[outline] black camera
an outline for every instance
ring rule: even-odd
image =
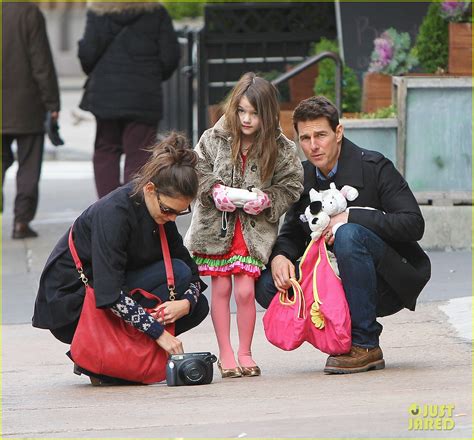
[[[211,384],[213,377],[213,363],[217,361],[217,357],[209,352],[196,352],[194,353],[187,353],[176,355],[170,355],[167,365],[166,372],[167,386],[193,385]]]

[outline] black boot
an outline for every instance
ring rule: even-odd
[[[37,232],[30,228],[29,224],[27,223],[15,222],[13,231],[12,236],[13,239],[18,239],[33,238],[38,237],[38,236]]]

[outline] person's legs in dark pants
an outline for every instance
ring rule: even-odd
[[[147,161],[150,155],[150,151],[145,151],[156,142],[156,139],[158,124],[152,125],[134,121],[127,121],[125,124],[122,137],[123,149],[125,155],[124,176],[124,183],[130,182],[134,175]]]
[[[3,213],[3,201],[4,199],[3,188],[7,169],[13,164],[14,160],[13,151],[12,153],[11,145],[14,139],[13,135],[8,135],[2,134],[2,198],[0,203],[1,211]]]
[[[324,371],[328,373],[353,373],[384,368],[383,354],[379,347],[379,339],[382,329],[382,325],[376,321],[378,297],[376,268],[384,253],[387,246],[383,240],[371,231],[360,225],[348,223],[342,226],[337,230],[333,249],[336,256],[341,279],[343,284],[351,315],[352,331],[352,346],[350,354],[329,357]]]
[[[121,185],[120,178],[120,160],[122,152],[122,138],[123,122],[119,120],[108,120],[97,118],[96,120],[97,124],[94,153],[93,157],[94,173],[97,192],[99,198],[103,197]]]
[[[17,136],[18,152],[17,150],[18,164],[18,170],[16,178],[17,182],[17,192],[14,211],[15,223],[29,223],[34,217],[36,213],[38,202],[39,182],[42,164],[44,145],[44,134],[33,134],[31,135],[23,135]]]
[[[169,293],[166,278],[165,266],[163,261],[153,264],[141,269],[127,272],[126,280],[127,287],[131,289],[136,288],[141,288],[159,297],[164,302],[169,301]],[[196,326],[202,322],[208,314],[209,308],[206,297],[201,294],[192,314],[189,314],[176,321],[175,332],[178,335]],[[180,260],[172,259],[173,270],[177,295],[177,300],[188,289],[191,281],[191,270],[187,264]],[[142,305],[150,307],[153,306],[145,301],[139,301]]]
[[[365,348],[371,348],[379,345],[379,336],[382,330],[382,325],[376,321],[377,295],[377,280],[376,265],[383,255],[386,243],[374,233],[363,226],[349,223],[342,226],[338,229],[334,244],[334,252],[336,256],[339,270],[351,314],[353,344]]]

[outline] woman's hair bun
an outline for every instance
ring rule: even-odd
[[[197,164],[198,156],[191,147],[189,140],[184,134],[177,132],[171,132],[165,136],[154,149],[154,157],[167,153],[169,155],[171,163],[183,166],[189,166],[193,167]]]

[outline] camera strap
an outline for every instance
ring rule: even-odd
[[[160,224],[158,225],[159,229],[160,239],[165,267],[170,301],[174,301],[176,297],[174,276],[171,259],[168,243],[165,230],[164,225]]]

